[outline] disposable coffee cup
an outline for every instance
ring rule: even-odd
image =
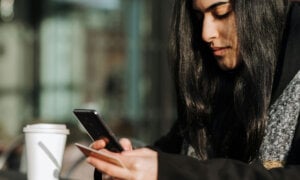
[[[22,129],[25,134],[25,141],[27,161],[27,176],[28,180],[58,180],[60,174],[67,136],[69,133],[69,131],[64,124],[53,124],[42,123],[36,124],[28,125]]]

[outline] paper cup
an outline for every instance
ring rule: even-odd
[[[27,160],[27,174],[28,180],[58,180],[60,174],[66,141],[67,136],[69,133],[69,131],[64,124],[48,124],[43,123],[37,124],[28,125],[22,129],[25,134],[25,140]]]

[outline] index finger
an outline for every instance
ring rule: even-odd
[[[108,142],[106,138],[102,138],[102,139],[97,140],[93,142],[90,146],[91,148],[99,150],[100,149],[104,149],[106,146]]]

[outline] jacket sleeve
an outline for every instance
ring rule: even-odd
[[[158,179],[161,180],[177,179],[200,180],[246,180],[293,180],[300,179],[300,117],[299,115],[296,131],[294,135],[294,139],[287,160],[285,168],[276,168],[269,170],[265,169],[260,163],[254,163],[250,165],[242,162],[230,159],[215,159],[204,161],[200,161],[191,157],[183,155],[174,154],[158,151]],[[172,130],[162,141],[168,140],[168,142],[172,142],[170,139],[172,134]]]
[[[279,168],[268,170],[259,164],[248,165],[248,164],[242,162],[229,159],[216,159],[204,161],[200,161],[196,159],[189,157],[181,155],[170,154],[159,152],[158,155],[158,179],[167,180],[175,179],[204,180],[266,180],[285,180],[300,179],[300,166],[298,165],[289,166],[284,168]]]

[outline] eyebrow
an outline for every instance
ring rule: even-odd
[[[212,10],[221,5],[229,3],[230,2],[226,1],[224,2],[218,2],[211,5],[205,9],[204,10],[203,12],[208,12]],[[202,12],[199,10],[194,8],[195,11],[198,12]]]
[[[213,4],[204,10],[204,12],[206,12],[211,11],[211,10],[216,8],[218,6],[229,3],[230,2],[218,2],[214,4]]]

